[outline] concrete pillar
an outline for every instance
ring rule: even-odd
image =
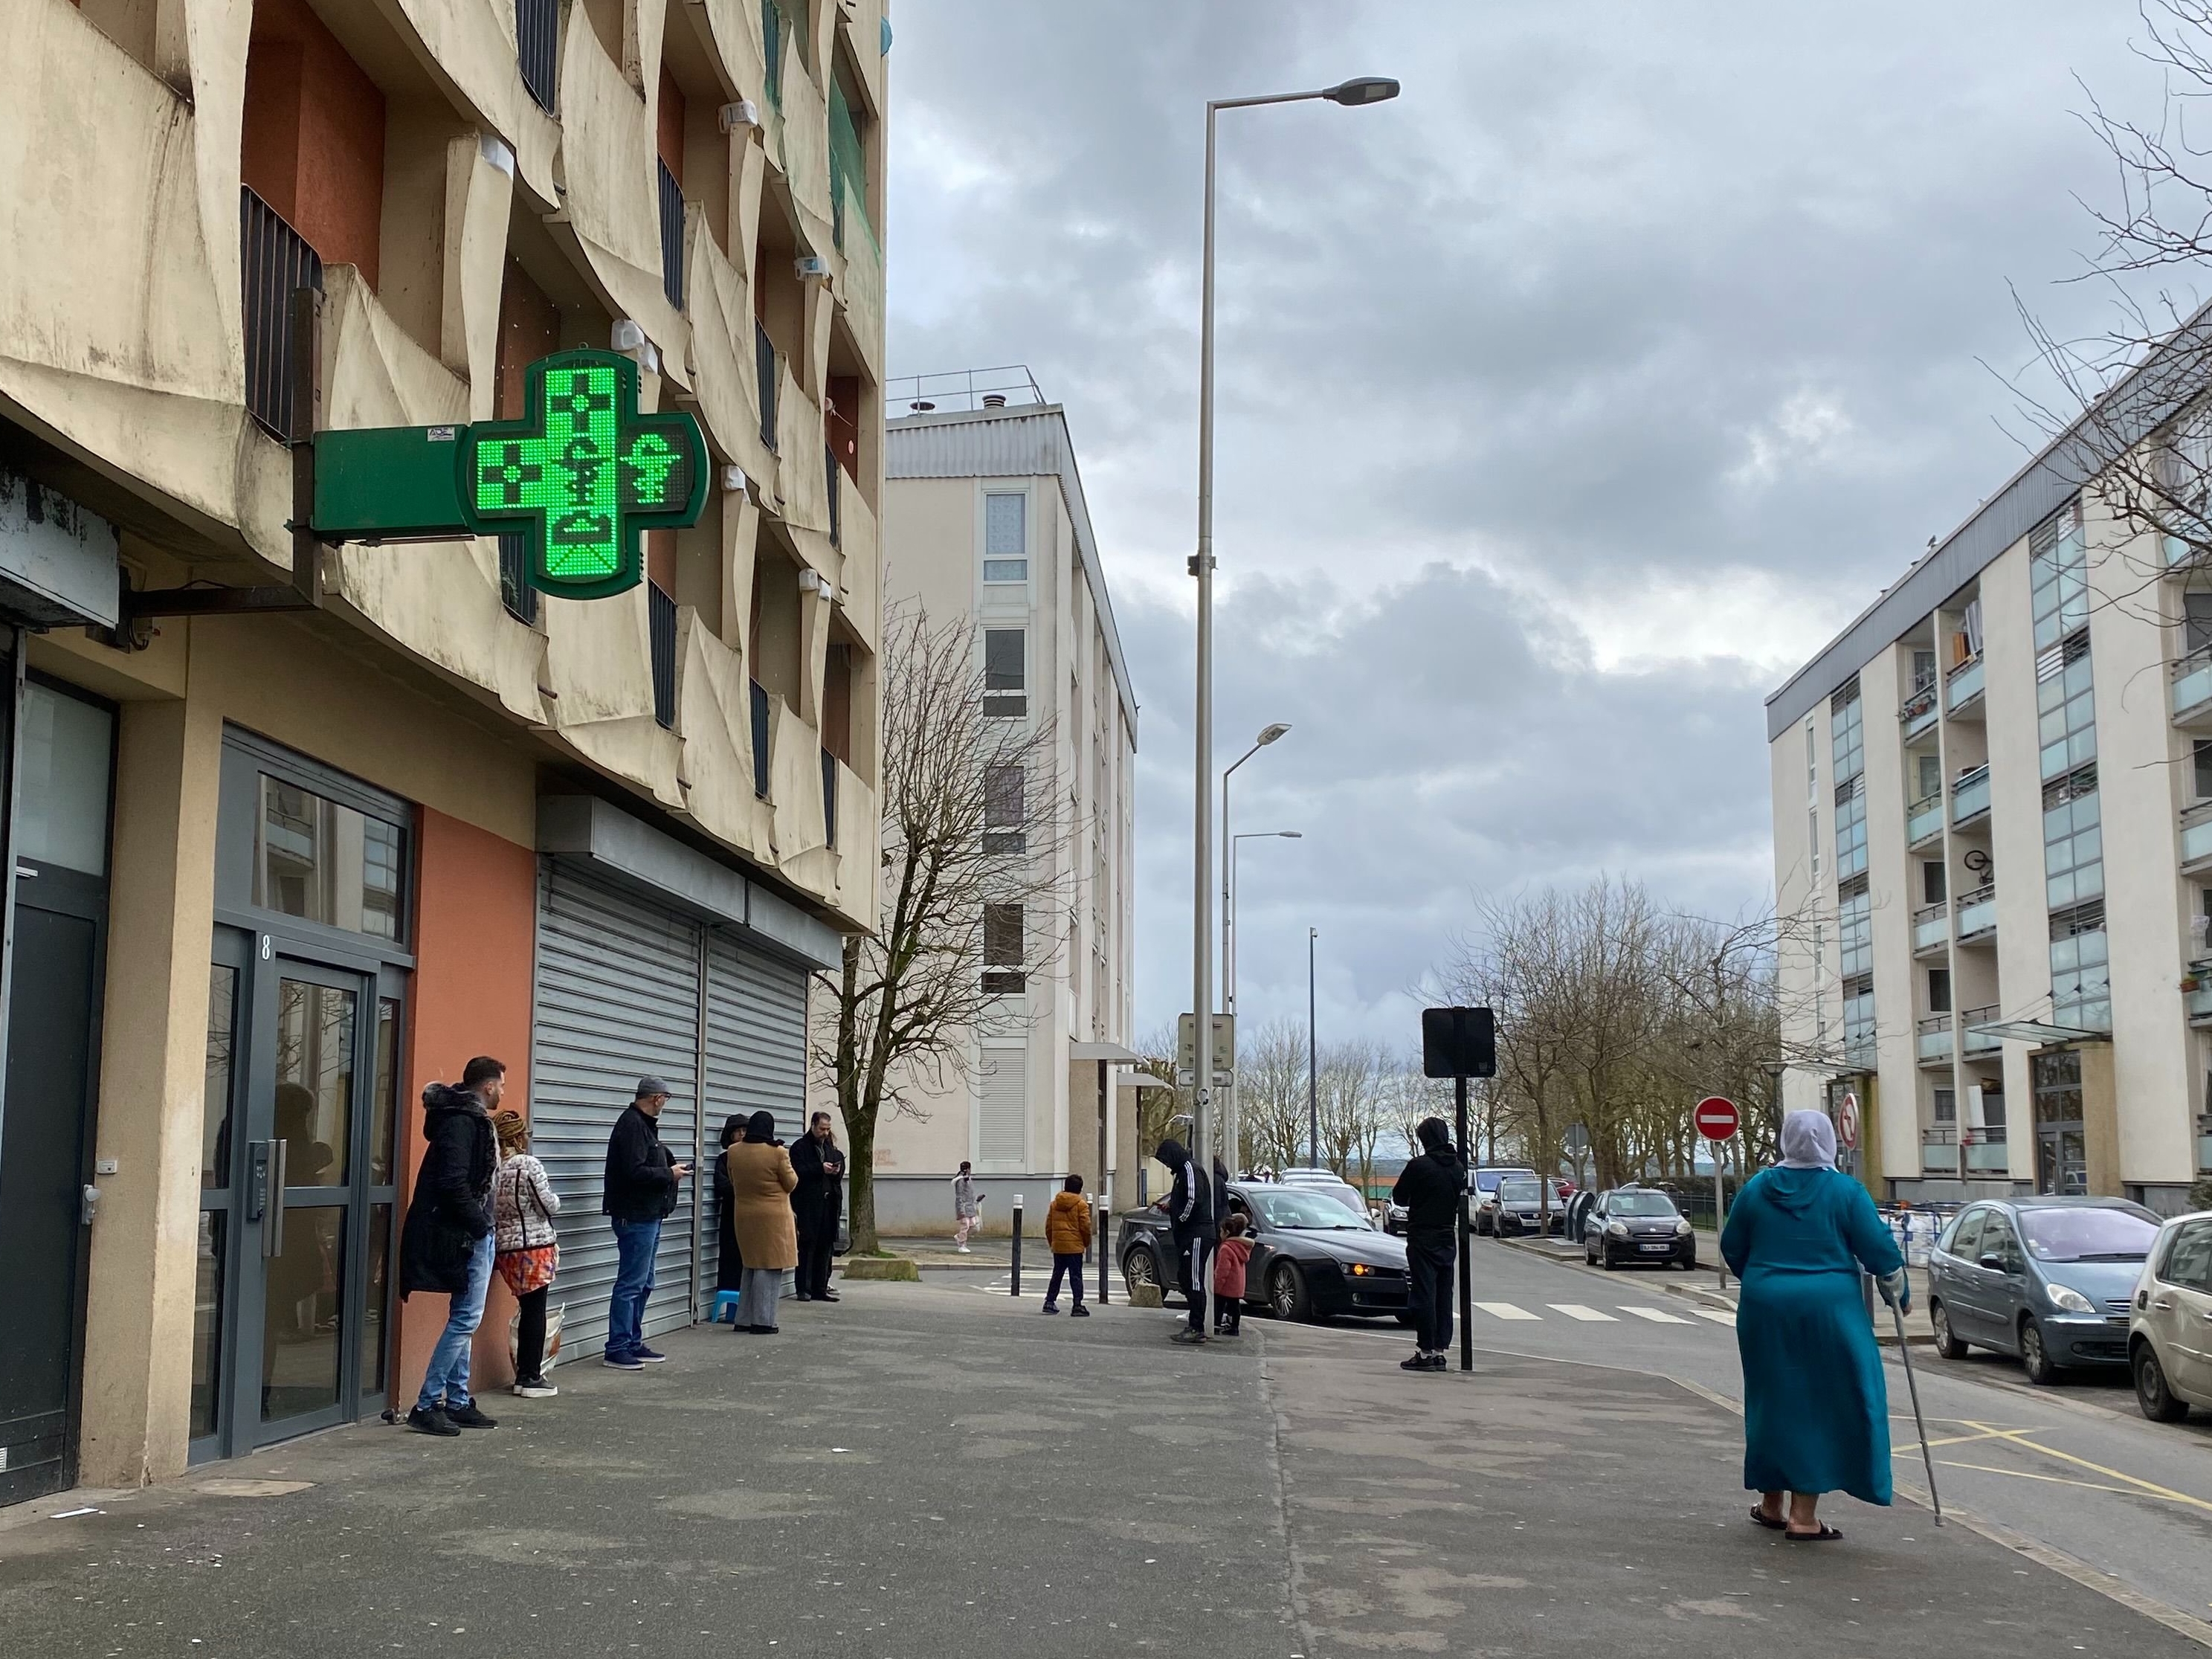
[[[101,1201],[91,1244],[79,1475],[87,1486],[129,1486],[179,1474],[186,1464],[198,1255],[198,1197],[222,719],[208,702],[125,702],[119,717],[96,1155],[117,1162],[116,1174],[100,1177]]]
[[[1885,1200],[1888,1194],[1887,1178],[1899,1173],[1893,1165],[1892,1150],[1886,1146],[1881,1135],[1881,1086],[1879,1077],[1869,1076],[1860,1079],[1856,1091],[1859,1097],[1861,1157],[1858,1161],[1860,1180],[1877,1202]],[[1916,1138],[1911,1170],[1904,1172],[1909,1179],[1919,1176],[1919,1151]]]
[[[2119,1121],[2114,1046],[2109,1042],[2093,1042],[2080,1046],[2081,1105],[2087,1190],[2093,1195],[2117,1196],[2121,1194]]]

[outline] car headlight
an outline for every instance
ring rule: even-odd
[[[1630,1231],[1625,1222],[1616,1220],[1609,1223],[1605,1230],[1609,1236],[1619,1238],[1627,1238],[1630,1235]]]
[[[1675,1228],[1676,1235],[1686,1237],[1693,1231],[1692,1224],[1686,1218],[1679,1218]]]
[[[2046,1293],[2052,1306],[2062,1311],[2078,1314],[2094,1314],[2097,1310],[2094,1304],[2081,1293],[2063,1285],[2053,1285],[2046,1287]]]
[[[1350,1273],[1354,1276],[1363,1277],[1369,1276],[1372,1270],[1366,1263],[1352,1263],[1349,1268]]]

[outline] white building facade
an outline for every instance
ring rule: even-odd
[[[2124,1195],[2172,1212],[2212,1164],[2212,970],[2204,920],[2212,905],[2212,574],[2201,556],[2113,512],[2110,475],[2081,483],[2078,429],[2021,471],[1767,701],[1788,1105],[1839,1108],[1850,1096],[1862,1121],[1860,1173],[1877,1195],[1915,1199],[2042,1191]],[[2172,441],[2148,419],[2130,441]]]
[[[1025,973],[988,964],[985,971],[1021,988],[1004,996],[988,1028],[971,1032],[965,1073],[908,1091],[921,1115],[887,1115],[878,1127],[874,1169],[878,1222],[887,1237],[950,1226],[949,1181],[964,1158],[981,1176],[987,1228],[1003,1228],[1019,1194],[1033,1231],[1066,1173],[1082,1173],[1093,1193],[1113,1176],[1118,1201],[1134,1196],[1135,1090],[1127,1083],[1133,1020],[1133,825],[1136,708],[1063,409],[1044,402],[1024,370],[985,382],[1008,386],[1005,392],[978,392],[964,374],[957,391],[922,395],[928,380],[907,384],[912,412],[886,422],[884,522],[886,614],[920,606],[933,622],[972,617],[992,706],[1050,729],[1066,815],[1050,902],[1032,899],[1020,921]]]

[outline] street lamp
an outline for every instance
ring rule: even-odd
[[[1224,845],[1222,865],[1222,975],[1224,982],[1225,1012],[1234,1013],[1233,928],[1233,880],[1232,848],[1237,837],[1231,835],[1230,782],[1235,772],[1262,749],[1278,741],[1292,729],[1288,723],[1273,722],[1261,729],[1251,747],[1222,773],[1221,829]],[[1286,832],[1296,839],[1297,832]]]
[[[1310,1168],[1318,1169],[1317,1045],[1316,1031],[1315,956],[1318,929],[1310,928],[1309,970],[1309,1060]]]
[[[1212,1061],[1212,1022],[1213,977],[1209,886],[1212,828],[1212,676],[1213,407],[1214,397],[1214,313],[1217,126],[1220,110],[1322,99],[1347,107],[1385,101],[1398,95],[1399,82],[1384,77],[1364,76],[1320,90],[1214,100],[1206,105],[1203,214],[1197,547],[1188,567],[1197,581],[1194,720],[1194,1112],[1198,1119],[1198,1155],[1201,1174],[1210,1178],[1212,1158],[1210,1127]],[[1206,1317],[1209,1330],[1212,1310],[1209,1283]]]

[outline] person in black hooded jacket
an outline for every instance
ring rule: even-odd
[[[1393,1201],[1406,1206],[1409,1298],[1416,1331],[1416,1353],[1401,1366],[1408,1370],[1446,1370],[1453,1326],[1452,1297],[1461,1202],[1468,1176],[1465,1163],[1451,1141],[1449,1125],[1433,1115],[1419,1122],[1415,1133],[1424,1150],[1405,1165],[1393,1189]]]
[[[450,1437],[465,1427],[495,1427],[495,1421],[478,1409],[470,1390],[471,1346],[483,1316],[495,1251],[491,1192],[498,1158],[490,1114],[502,1097],[505,1066],[488,1055],[469,1060],[459,1088],[433,1082],[423,1091],[425,1152],[415,1177],[401,1244],[401,1297],[422,1290],[450,1297],[448,1320],[429,1359],[416,1404],[407,1414],[407,1425],[420,1432]]]
[[[1169,1195],[1158,1204],[1170,1221],[1176,1249],[1178,1282],[1189,1306],[1188,1327],[1170,1339],[1180,1343],[1196,1344],[1206,1341],[1207,1259],[1211,1253],[1216,1227],[1215,1182],[1208,1180],[1188,1150],[1176,1139],[1169,1137],[1159,1143],[1154,1156],[1173,1173],[1173,1183]]]

